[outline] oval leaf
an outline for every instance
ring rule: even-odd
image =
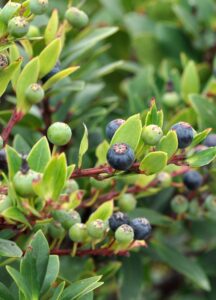
[[[145,172],[145,174],[149,175],[154,174],[162,170],[167,164],[168,157],[167,153],[160,151],[154,151],[156,152],[152,152],[146,155],[140,164],[140,170]]]

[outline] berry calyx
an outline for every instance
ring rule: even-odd
[[[101,239],[104,235],[104,231],[105,233],[106,227],[104,221],[100,219],[98,219],[88,223],[87,225],[87,229],[88,233],[91,237],[97,239]]]
[[[39,180],[41,175],[38,173],[32,170],[30,170],[26,173],[22,173],[21,171],[18,171],[15,175],[13,179],[13,182],[15,190],[19,196],[24,197],[30,197],[35,196],[35,193],[33,187],[33,181],[35,181]]]
[[[11,19],[8,24],[8,30],[10,34],[11,35],[17,38],[19,38],[25,36],[27,34],[29,26],[29,24],[25,18],[21,17],[18,16]]]
[[[115,238],[118,243],[122,244],[126,244],[131,243],[134,239],[134,231],[132,227],[126,224],[124,224],[119,227],[118,228],[115,232]]]
[[[195,190],[199,188],[202,184],[203,182],[203,178],[201,174],[196,171],[192,170],[193,171],[188,171],[188,172],[184,174],[183,178],[183,182],[186,187],[190,190]]]
[[[7,56],[3,54],[0,54],[0,71],[6,68],[9,64],[9,60]]]
[[[188,210],[189,204],[188,200],[187,199],[187,198],[182,195],[176,195],[171,201],[171,207],[174,212],[178,214],[180,214],[184,213]]]
[[[115,213],[110,217],[108,221],[110,229],[115,232],[119,226],[123,225],[124,224],[129,224],[130,222],[130,221],[127,215],[121,212],[117,212]]]
[[[65,228],[63,229],[69,230],[74,224],[79,223],[81,222],[81,218],[78,212],[74,210],[69,211],[59,210],[54,210],[56,211],[52,211],[52,213],[51,213],[54,219],[60,223]]]
[[[57,62],[53,69],[41,79],[43,83],[44,83],[49,80],[49,79],[55,75],[60,72],[60,64],[61,63]]]
[[[89,20],[88,16],[87,15],[84,11],[77,9],[79,8],[73,7],[69,7],[65,14],[66,21],[67,20],[70,24],[76,28],[80,29],[84,27],[88,24]]]
[[[209,134],[204,141],[203,144],[208,147],[212,147],[216,146],[216,134]]]
[[[29,103],[32,104],[36,104],[42,101],[44,97],[44,91],[40,85],[36,83],[32,83],[27,89],[25,93],[26,98]]]
[[[171,127],[171,130],[177,131],[176,132],[178,140],[178,148],[182,149],[188,147],[191,143],[193,141],[194,133],[193,129],[191,125],[185,122],[179,122]]]
[[[47,136],[50,142],[54,144],[54,145],[61,146],[65,145],[71,140],[72,134],[71,128],[65,123],[61,122],[55,122],[49,127],[47,132]]]
[[[134,152],[130,146],[124,143],[116,143],[118,144],[114,144],[108,151],[107,156],[108,164],[109,162],[110,166],[117,170],[128,170],[132,165],[135,159],[135,157]]]
[[[78,243],[80,242],[80,243],[84,242],[87,238],[88,237],[87,228],[85,224],[81,223],[77,223],[75,224],[70,228],[69,232],[69,236],[71,240]]]
[[[174,91],[170,92],[168,92],[163,95],[162,100],[163,104],[167,107],[169,108],[173,108],[177,106],[180,100],[180,98],[178,94]]]
[[[48,0],[30,0],[30,9],[33,14],[38,15],[44,14],[47,10],[48,6]]]
[[[155,125],[149,125],[145,127],[144,127],[142,131],[142,137],[144,141],[147,145],[152,145],[152,146],[157,144],[160,140],[163,135],[162,129],[159,126]]]
[[[137,202],[133,194],[128,193],[124,193],[126,194],[121,195],[118,200],[118,205],[121,211],[125,212],[129,212],[134,210],[136,207]]]
[[[125,123],[125,120],[121,119],[117,119],[113,120],[107,124],[106,129],[106,135],[109,140],[111,140],[116,131],[121,125]]]
[[[130,226],[133,228],[134,232],[134,239],[137,240],[144,240],[150,236],[151,232],[151,226],[149,222],[146,218],[135,218],[130,222]]]

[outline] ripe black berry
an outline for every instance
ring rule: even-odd
[[[143,240],[149,237],[151,233],[151,226],[149,222],[146,218],[135,218],[130,222],[130,226],[133,228],[134,232],[134,239],[137,240]]]
[[[61,63],[57,62],[53,69],[46,75],[41,79],[43,83],[44,83],[50,79],[52,77],[57,74],[60,70],[60,64]]]
[[[207,136],[203,143],[204,145],[208,147],[212,147],[216,146],[216,134],[211,134]]]
[[[109,150],[107,154],[107,159],[110,166],[117,170],[125,170],[129,169],[132,165],[135,159],[134,151],[132,150],[130,146],[124,143],[116,143],[118,144],[114,144]]]
[[[188,172],[184,174],[183,179],[184,185],[190,190],[195,190],[201,186],[203,182],[203,178],[201,174],[196,171],[188,171]]]
[[[193,139],[194,135],[193,129],[191,125],[185,122],[180,122],[174,125],[173,125],[171,129],[176,131],[177,136],[178,140],[178,148],[182,149],[185,148],[190,145]]]
[[[1,149],[0,152],[0,170],[1,170],[5,172],[7,172],[8,168],[7,165],[6,154],[5,149]]]
[[[117,228],[124,224],[129,224],[130,222],[130,221],[127,215],[121,212],[117,212],[113,214],[109,219],[109,226],[111,230],[115,232]]]
[[[121,119],[116,119],[114,120],[113,120],[107,124],[106,129],[106,135],[109,140],[111,140],[114,134],[119,127],[124,123],[125,123],[125,120]]]

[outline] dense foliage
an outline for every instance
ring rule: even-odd
[[[214,0],[157,0],[93,0],[61,0],[1,1],[0,14],[0,94],[1,98],[0,125],[0,300],[72,299],[89,300],[93,299],[148,300],[176,299],[205,300],[216,299],[215,279],[216,241],[215,237],[216,215],[215,165],[216,151],[216,80],[215,76],[216,68],[216,5]]]

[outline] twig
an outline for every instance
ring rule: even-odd
[[[1,135],[4,141],[4,144],[6,144],[8,140],[10,134],[13,128],[16,124],[17,123],[24,117],[24,114],[20,111],[18,111],[15,109],[12,114],[10,119],[6,126],[3,130]]]

